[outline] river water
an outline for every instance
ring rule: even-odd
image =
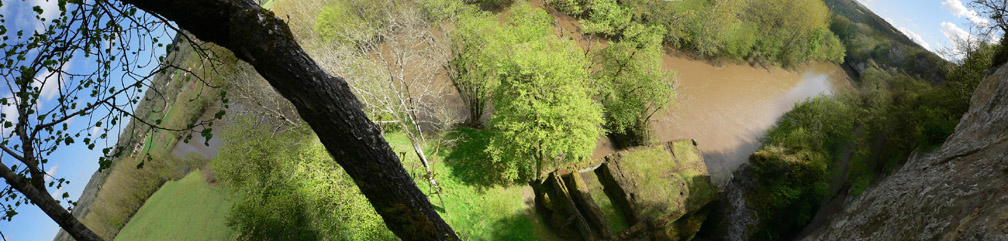
[[[670,51],[663,58],[664,69],[675,72],[677,84],[677,101],[664,112],[653,117],[652,131],[656,140],[660,142],[682,139],[694,139],[703,153],[708,168],[717,183],[722,184],[731,178],[731,172],[747,161],[747,157],[759,147],[761,135],[798,102],[820,95],[832,95],[835,91],[850,87],[850,78],[840,66],[832,63],[814,62],[787,69],[776,67],[757,67],[744,64],[715,64],[680,56]],[[602,138],[595,151],[594,157],[599,158],[614,151],[609,140]]]
[[[831,95],[838,90],[850,88],[850,77],[838,64],[825,62],[814,62],[787,68],[754,66],[742,63],[713,63],[688,57],[673,49],[667,49],[662,57],[664,70],[675,72],[677,100],[667,111],[653,117],[652,131],[656,142],[662,142],[680,139],[694,139],[703,153],[708,169],[717,185],[722,185],[731,179],[731,172],[747,161],[749,155],[758,148],[762,135],[775,123],[778,118],[800,101],[820,95]],[[557,12],[540,0],[532,0],[529,4],[547,10],[555,19],[555,34],[559,37],[570,37],[585,49],[605,48],[607,40],[581,35],[580,26],[576,19]],[[601,158],[615,151],[610,140],[602,136],[593,154],[593,158]]]
[[[717,183],[721,184],[730,179],[731,172],[748,160],[748,156],[758,148],[761,136],[786,112],[798,102],[820,95],[831,95],[834,91],[850,87],[850,78],[840,66],[832,63],[809,63],[789,70],[773,67],[767,68],[736,64],[712,65],[705,62],[666,54],[663,59],[665,69],[676,71],[678,101],[656,120],[652,129],[656,139],[662,141],[686,138],[694,139],[703,153],[708,168]]]

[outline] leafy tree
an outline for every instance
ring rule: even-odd
[[[612,36],[616,35],[630,24],[632,16],[628,8],[620,5],[614,0],[592,0],[588,8],[588,17],[578,21],[582,24],[582,31],[587,34],[591,34],[595,33]]]
[[[614,135],[617,143],[623,146],[643,145],[650,141],[650,119],[656,113],[666,108],[675,97],[671,73],[662,70],[662,38],[665,30],[658,26],[646,26],[635,23],[625,30],[621,39],[607,47],[596,52],[593,57],[596,67],[592,77],[602,91],[601,98],[606,114],[606,128]]]
[[[830,11],[821,0],[757,0],[748,2],[746,14],[746,20],[755,22],[757,26],[765,27],[764,34],[756,44],[755,53],[762,58],[785,64],[805,62],[813,54],[817,44],[812,44],[815,38],[819,38],[823,30],[828,31],[828,24]]]
[[[179,39],[195,37],[231,50],[237,58],[252,65],[280,95],[289,100],[302,118],[319,136],[321,143],[354,181],[390,229],[402,239],[411,240],[457,239],[456,235],[440,217],[407,173],[396,155],[382,138],[379,130],[366,116],[344,79],[330,75],[305,53],[284,21],[250,0],[236,1],[178,1],[156,0],[148,1],[123,0],[119,1],[58,1],[60,14],[41,16],[46,10],[39,7],[33,8],[43,28],[26,36],[24,31],[0,30],[6,39],[0,46],[7,53],[2,72],[12,93],[5,106],[14,108],[19,115],[5,115],[4,125],[14,129],[3,140],[3,152],[23,165],[0,165],[0,175],[10,186],[4,194],[20,203],[31,203],[39,207],[77,240],[101,240],[54,199],[46,189],[43,154],[51,154],[57,146],[81,143],[90,146],[98,139],[85,135],[100,122],[107,128],[131,115],[129,105],[139,101],[135,94],[153,74],[138,72],[135,66],[157,58],[130,57],[149,53],[148,49],[173,48],[152,38],[151,30],[166,29],[179,33]],[[96,56],[98,64],[91,74],[70,74],[62,68],[74,55],[87,57]],[[37,108],[39,97],[46,97],[46,86],[62,87],[50,109]],[[63,129],[71,119],[90,121],[86,130]],[[39,87],[32,84],[42,71],[48,71]],[[123,40],[138,41],[140,45],[126,44],[104,44]],[[114,156],[119,150],[109,147],[103,150]],[[64,183],[65,179],[53,179],[53,184]],[[162,66],[153,71],[159,72],[167,67]],[[107,137],[106,129],[99,137]],[[107,167],[107,160],[99,162]]]
[[[744,1],[734,0],[726,0],[722,1],[715,1],[709,6],[699,11],[693,20],[689,24],[690,37],[693,48],[703,55],[712,56],[721,53],[730,32],[740,21],[738,16],[743,9],[744,5]]]
[[[551,0],[547,3],[555,8],[561,12],[570,16],[579,16],[583,14],[587,11],[587,7],[590,0]]]
[[[469,111],[469,117],[468,124],[478,127],[482,124],[481,118],[487,105],[491,92],[497,84],[498,66],[507,55],[506,50],[510,47],[509,34],[499,22],[496,15],[481,11],[469,11],[460,15],[455,23],[456,27],[451,36],[451,44],[453,59],[445,66],[448,70],[453,84]]]
[[[133,133],[136,129],[173,131],[177,133],[190,130],[197,126],[209,126],[210,120],[187,123],[183,126],[168,126],[160,120],[136,115],[134,111],[147,86],[152,85],[157,74],[169,71],[179,71],[192,74],[189,70],[176,65],[172,56],[165,60],[164,52],[177,50],[177,46],[165,42],[164,31],[177,31],[172,26],[143,13],[138,13],[136,8],[120,2],[96,1],[50,1],[53,5],[47,8],[16,2],[5,6],[12,15],[0,15],[0,22],[29,24],[3,24],[0,28],[0,48],[5,54],[0,64],[4,92],[0,92],[0,146],[3,162],[0,166],[0,175],[7,185],[1,190],[3,219],[13,220],[21,206],[35,205],[77,240],[100,240],[98,236],[68,212],[76,205],[68,193],[59,191],[69,180],[44,171],[53,165],[50,158],[71,146],[93,150],[100,149],[104,155],[97,160],[101,169],[107,168],[128,149],[110,144],[107,138],[123,131]],[[131,121],[140,122],[125,131],[120,124]],[[150,88],[150,96],[163,97],[157,88]],[[198,48],[199,57],[210,56],[205,48]],[[134,141],[128,133],[121,141],[126,144]],[[209,138],[210,133],[208,128],[203,134]],[[200,75],[197,80],[207,83]],[[202,103],[188,103],[198,107]],[[153,112],[165,110],[147,110]]]
[[[511,43],[516,44],[524,43],[534,41],[539,41],[549,36],[553,30],[553,17],[543,9],[535,8],[526,3],[516,6],[509,10],[510,15],[506,22]]]
[[[380,16],[385,16],[383,6],[387,6],[386,1],[335,1],[329,5],[325,6],[316,18],[315,31],[324,38],[341,43],[345,43],[354,44],[358,42],[370,40],[376,34],[375,30],[381,28],[386,24]]]
[[[591,97],[591,91],[586,83],[588,78],[587,61],[581,49],[572,41],[541,37],[536,40],[520,43],[511,48],[512,55],[501,65],[500,86],[495,90],[493,102],[496,111],[491,119],[491,126],[496,133],[491,139],[486,150],[492,161],[499,166],[502,178],[513,181],[540,180],[542,172],[565,162],[579,161],[590,156],[598,137],[601,133],[602,111]],[[539,20],[535,16],[547,13],[540,9],[531,11],[520,7],[512,22],[520,36],[526,36],[545,23],[525,22]],[[534,30],[521,30],[528,27]]]

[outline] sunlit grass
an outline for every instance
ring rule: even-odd
[[[201,171],[194,171],[181,180],[166,183],[146,201],[114,240],[227,240],[234,239],[235,235],[234,231],[227,227],[227,214],[231,204],[224,193],[208,184]]]

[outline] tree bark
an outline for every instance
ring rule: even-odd
[[[40,190],[34,187],[28,179],[17,174],[5,165],[0,165],[0,177],[4,178],[8,184],[21,193],[29,200],[43,211],[48,216],[75,239],[79,241],[98,241],[102,239],[94,233],[57,202],[54,198],[47,193],[45,193],[45,189]]]
[[[334,158],[353,179],[363,193],[383,218],[388,228],[403,240],[458,240],[457,236],[435,211],[429,200],[419,189],[402,166],[400,161],[380,134],[379,128],[367,118],[358,99],[353,95],[346,81],[342,78],[332,76],[319,67],[299,46],[286,23],[250,0],[192,0],[188,1],[166,0],[122,0],[150,13],[159,15],[185,29],[201,40],[215,43],[231,50],[239,58],[249,63],[283,96],[295,106],[299,114],[317,134],[323,144]]]

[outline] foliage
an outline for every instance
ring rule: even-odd
[[[755,208],[760,218],[762,224],[753,235],[753,240],[774,240],[787,239],[809,222],[828,193],[828,184],[826,180],[828,176],[826,157],[819,155],[820,153],[804,151],[800,152],[793,152],[776,146],[766,146],[750,156],[750,161],[754,175],[759,176],[759,185],[757,189],[748,194],[748,205]]]
[[[998,53],[1004,49],[1004,39],[1001,43],[995,44],[984,42],[976,42],[964,55],[960,63],[949,71],[946,78],[948,87],[955,97],[960,105],[955,108],[957,112],[965,113],[968,108],[969,100],[973,92],[987,73],[988,69],[992,67],[996,67],[995,59]]]
[[[418,0],[417,3],[419,7],[423,10],[430,20],[437,24],[445,20],[454,20],[458,14],[473,10],[466,5],[463,0]]]
[[[484,150],[493,133],[484,130],[462,127],[449,132],[445,140],[437,142],[447,144],[433,153],[428,153],[431,158],[441,160],[433,163],[432,167],[443,192],[439,195],[430,195],[432,203],[439,206],[438,212],[457,232],[461,240],[557,240],[531,209],[531,202],[522,198],[525,185],[503,185],[488,178],[497,176],[495,167],[488,164]],[[395,152],[411,151],[409,139],[401,132],[393,132],[383,135]],[[407,154],[403,161],[404,167],[413,174],[416,183],[426,183],[426,178],[421,174],[425,171],[415,156]],[[431,193],[431,189],[426,185],[420,185],[423,192]]]
[[[343,44],[355,44],[362,41],[367,41],[373,38],[377,34],[377,30],[388,24],[382,16],[393,10],[390,9],[397,6],[396,0],[382,0],[378,1],[366,0],[350,0],[348,1],[334,1],[323,8],[316,18],[315,31],[324,39],[337,42]]]
[[[520,4],[509,10],[510,15],[506,22],[507,29],[510,34],[510,41],[514,44],[518,44],[535,41],[540,41],[547,37],[552,33],[553,27],[553,17],[543,9],[535,8],[528,4]]]
[[[469,111],[469,125],[479,126],[492,89],[497,85],[498,67],[506,54],[505,50],[510,46],[508,33],[498,21],[496,15],[480,11],[470,11],[460,15],[456,25],[456,30],[451,33],[452,45],[452,53],[455,58],[448,63],[452,74],[452,82]]]
[[[218,240],[225,240],[234,239],[235,233],[227,227],[226,215],[231,205],[225,194],[220,190],[209,185],[203,171],[196,170],[178,181],[171,181],[165,184],[147,200],[117,236],[115,240],[160,240],[165,237],[171,237],[177,240],[197,240],[201,239]]]
[[[814,60],[843,61],[844,47],[832,33],[828,25],[831,15],[829,10],[821,0],[752,0],[748,1],[734,0],[717,1],[695,0],[672,1],[650,0],[624,2],[635,22],[665,26],[669,29],[665,39],[675,47],[680,48],[708,57],[726,57],[736,59],[754,61],[765,61],[788,65]]]
[[[467,0],[467,2],[472,3],[474,3],[482,5],[490,9],[495,9],[508,6],[512,4],[514,0]]]
[[[844,58],[846,64],[852,67],[858,72],[865,70],[873,64],[884,70],[894,68],[924,80],[939,81],[944,79],[950,66],[946,60],[920,46],[902,33],[894,28],[882,18],[874,14],[870,10],[855,2],[844,0],[824,0],[832,11],[835,12],[830,22],[829,28],[839,39],[848,51]]]
[[[843,102],[829,97],[817,97],[796,105],[794,109],[781,117],[777,124],[768,131],[760,150],[750,156],[750,164],[758,184],[757,188],[748,194],[749,204],[755,208],[760,217],[762,225],[758,225],[755,238],[769,240],[788,238],[807,224],[816,212],[821,202],[825,201],[828,195],[829,177],[828,167],[840,156],[839,150],[851,140],[854,127],[854,108]]]
[[[392,239],[393,235],[385,226],[380,217],[348,176],[334,161],[314,135],[304,127],[274,133],[271,129],[263,126],[254,126],[249,120],[238,120],[225,134],[224,144],[220,148],[220,154],[210,162],[218,177],[236,201],[228,218],[229,225],[239,232],[239,237],[243,239],[268,240],[317,240],[321,239],[358,240]]]
[[[628,8],[617,3],[616,0],[592,0],[588,8],[588,13],[587,17],[579,21],[582,27],[583,34],[600,34],[610,36],[614,36],[620,33],[625,28],[630,25],[632,16]]]
[[[663,28],[656,26],[645,26],[636,23],[625,30],[621,40],[593,53],[593,58],[596,69],[591,75],[601,93],[601,98],[605,113],[606,127],[610,133],[624,138],[615,138],[621,146],[643,145],[650,141],[650,119],[653,114],[666,108],[669,103],[675,99],[673,84],[670,79],[672,74],[663,70],[661,61]]]
[[[561,12],[570,16],[580,16],[585,13],[588,9],[589,1],[593,0],[549,0],[548,4],[556,9]]]
[[[843,56],[831,56],[817,53],[824,50],[830,50],[842,47],[822,45],[836,42],[827,41],[820,43],[820,39],[833,34],[829,32],[828,25],[830,11],[821,0],[760,0],[758,1],[750,1],[747,13],[747,18],[756,23],[757,26],[774,26],[760,38],[755,47],[756,51],[755,55],[778,62],[787,64],[803,62],[814,57],[821,57],[825,60],[840,60]]]
[[[550,32],[548,22],[527,22],[540,20],[537,16],[547,15],[541,8],[532,12],[518,8],[514,19],[510,19],[519,39],[533,39],[511,47],[512,55],[501,65],[500,86],[495,90],[493,102],[496,111],[491,118],[491,125],[496,134],[490,141],[486,151],[494,163],[501,165],[500,173],[506,180],[519,181],[538,179],[542,171],[548,170],[561,163],[579,161],[590,156],[597,138],[601,133],[602,113],[590,95],[591,91],[587,85],[587,61],[581,49],[573,41],[542,38],[535,39],[524,37],[538,31],[542,37]]]
[[[943,143],[954,130],[961,116],[967,111],[972,93],[991,64],[998,47],[982,43],[969,50],[964,60],[951,70],[944,84],[932,84],[909,74],[893,70],[884,70],[872,65],[861,72],[859,91],[836,99],[821,97],[799,105],[783,116],[778,124],[767,132],[763,147],[751,157],[755,176],[761,187],[749,195],[763,220],[757,238],[776,239],[790,237],[807,223],[827,194],[821,193],[819,188],[825,185],[848,185],[851,195],[859,195],[863,190],[903,164],[914,151],[928,151]],[[840,148],[849,148],[850,154],[845,183],[828,183],[826,177],[845,173],[828,173],[818,167],[832,165],[833,161],[841,158]]]

